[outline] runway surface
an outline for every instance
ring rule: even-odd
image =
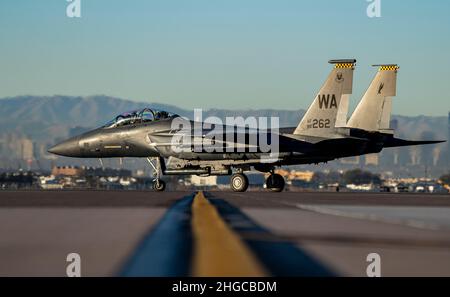
[[[66,255],[75,252],[81,255],[81,272],[83,276],[132,276],[136,275],[161,276],[334,276],[366,276],[368,254],[377,253],[381,256],[381,276],[450,276],[450,195],[371,193],[248,192],[244,193],[222,192],[168,192],[162,193],[131,191],[1,191],[0,196],[0,276],[66,276]]]

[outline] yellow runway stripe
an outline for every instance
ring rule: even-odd
[[[220,216],[215,207],[205,198],[203,193],[199,192],[195,197],[192,206],[192,224],[194,240],[193,276],[216,276],[220,277],[225,276],[268,276],[262,266],[246,245],[240,238],[224,221]]]

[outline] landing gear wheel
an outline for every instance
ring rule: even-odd
[[[272,174],[267,178],[266,183],[266,188],[274,192],[281,192],[284,190],[285,184],[284,178],[281,175],[277,174]]]
[[[165,190],[166,186],[165,182],[163,180],[157,179],[156,179],[153,184],[153,189],[156,191],[161,192]]]
[[[154,178],[152,188],[156,191],[161,192],[165,190],[166,186],[166,184],[160,177],[162,173],[162,167],[165,168],[164,159],[160,157],[156,158],[152,158],[148,157],[147,159],[148,163],[152,166],[153,170],[153,174]],[[154,160],[155,162],[157,164],[154,164]]]
[[[230,181],[230,185],[233,191],[236,192],[245,192],[247,189],[249,184],[247,176],[241,173],[237,173],[232,175]]]

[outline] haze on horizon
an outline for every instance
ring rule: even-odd
[[[30,0],[5,0],[0,2],[0,36],[3,43],[0,49],[0,98],[21,95],[55,95],[87,96],[101,94],[137,101],[156,102],[187,108],[261,109],[265,108],[294,110],[308,107],[330,69],[327,60],[335,58],[356,58],[358,62],[355,74],[352,108],[356,105],[376,72],[371,64],[396,63],[400,65],[397,96],[394,100],[393,113],[401,115],[446,115],[450,109],[448,82],[450,78],[450,21],[449,15],[450,2],[437,0],[427,1],[382,0],[382,18],[371,19],[366,16],[367,1],[363,0],[334,1],[328,0],[303,2],[291,0],[271,1],[267,0],[225,1],[191,0],[137,0],[130,2],[115,0],[82,0],[82,17],[78,19],[67,18],[65,13],[67,4],[65,0],[34,1]]]

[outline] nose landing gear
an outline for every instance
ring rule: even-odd
[[[156,191],[160,192],[165,190],[166,186],[165,182],[163,180],[159,179],[155,179],[154,183],[153,184],[153,189]]]
[[[162,180],[161,179],[161,162],[165,162],[159,158],[152,158],[148,157],[147,160],[154,170],[153,171],[154,180],[153,181],[153,189],[156,191],[161,192],[165,190],[166,188],[166,183]],[[157,164],[154,164],[154,160],[155,162]]]

